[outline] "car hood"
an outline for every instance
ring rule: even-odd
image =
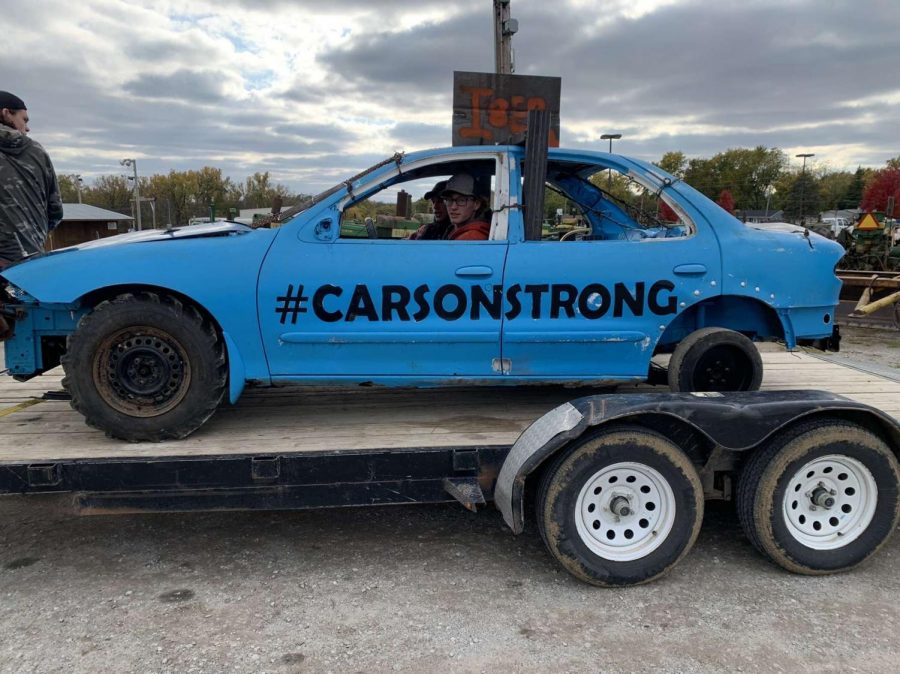
[[[59,249],[59,252],[70,250],[80,250],[154,241],[229,235],[250,232],[252,228],[243,224],[225,221],[164,229],[154,229],[122,234],[81,243],[67,248]]]
[[[244,265],[256,271],[279,229],[254,229],[237,223],[219,222],[164,230],[151,230],[120,235],[30,257],[3,270],[0,277],[23,293],[42,303],[70,303],[92,290],[110,286],[141,285],[168,288],[187,294],[196,291],[196,285],[208,284],[225,274],[234,276],[233,269]]]

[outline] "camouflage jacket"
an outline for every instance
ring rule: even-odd
[[[63,216],[63,211],[57,179],[49,157],[43,147],[24,134],[0,124],[0,258],[11,261],[17,261],[28,255],[43,251],[45,242],[49,232],[58,225]]]

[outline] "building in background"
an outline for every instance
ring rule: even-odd
[[[133,228],[133,218],[116,212],[85,204],[69,203],[63,203],[64,214],[62,221],[50,234],[45,245],[46,250],[53,250],[79,244],[84,242],[128,232]]]

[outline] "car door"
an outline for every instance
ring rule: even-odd
[[[280,233],[262,268],[259,283],[259,318],[270,370],[274,378],[327,379],[346,378],[389,382],[398,377],[420,381],[497,376],[500,353],[501,299],[502,277],[508,243],[505,238],[485,241],[432,241],[343,238],[339,235],[341,215],[340,197],[329,206],[307,217],[305,222]]]
[[[510,376],[568,379],[645,379],[655,344],[665,328],[684,307],[718,292],[720,267],[718,242],[706,223],[698,217],[690,224],[691,230],[677,236],[622,228],[622,237],[559,240],[521,241],[510,246],[503,288],[508,306],[503,328],[503,359]]]

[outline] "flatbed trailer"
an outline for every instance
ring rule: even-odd
[[[472,510],[495,500],[513,531],[523,531],[527,506],[538,499],[537,525],[553,554],[577,577],[598,585],[630,584],[656,578],[674,565],[691,547],[702,518],[702,498],[738,499],[738,509],[755,545],[784,567],[811,573],[848,568],[873,552],[881,542],[851,559],[830,562],[788,555],[782,559],[753,534],[753,496],[741,492],[737,479],[747,456],[760,454],[791,426],[821,419],[862,427],[897,453],[900,448],[900,378],[852,367],[804,352],[766,352],[763,393],[736,394],[736,404],[728,397],[661,393],[650,385],[623,386],[613,395],[562,387],[415,389],[299,387],[249,390],[236,406],[224,406],[208,425],[181,441],[133,444],[107,438],[53,393],[61,388],[59,368],[23,384],[0,377],[0,494],[72,493],[74,506],[83,513],[312,508],[458,501]],[[673,499],[668,512],[649,527],[665,529],[681,542],[669,551],[665,546],[621,550],[602,541],[587,554],[614,553],[609,563],[593,567],[568,548],[552,519],[553,497],[560,486],[541,474],[560,469],[559,461],[623,430],[636,434],[627,441],[652,445],[670,439],[693,466],[682,467],[697,498],[690,504]],[[658,465],[618,461],[593,473],[643,483],[666,504],[666,465]],[[597,506],[609,514],[607,533],[642,537],[637,524],[627,529],[631,493],[626,490]],[[688,426],[660,419],[697,419],[707,414],[694,433]],[[896,504],[899,473],[886,481]],[[885,485],[876,480],[869,490],[886,495]],[[828,393],[789,393],[807,387]],[[897,512],[892,512],[886,536],[894,527]],[[592,521],[585,509],[580,523]]]

